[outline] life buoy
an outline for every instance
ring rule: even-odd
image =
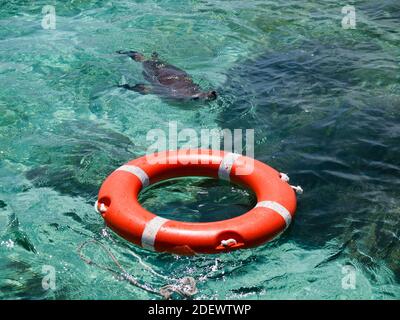
[[[259,161],[242,155],[213,150],[191,149],[160,152],[133,160],[118,168],[105,180],[100,189],[96,206],[109,227],[125,239],[144,248],[161,252],[167,252],[179,254],[216,253],[257,246],[272,239],[287,228],[294,216],[296,207],[296,195],[291,187],[278,171]],[[152,213],[143,208],[138,201],[138,195],[143,188],[151,184],[164,180],[184,176],[206,176],[228,180],[245,186],[253,190],[257,198],[257,205],[251,210],[244,214],[237,217],[221,221],[200,223],[182,222],[163,218]]]

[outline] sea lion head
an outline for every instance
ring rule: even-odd
[[[212,101],[216,99],[217,98],[217,94],[216,91],[212,90],[214,91],[202,92],[192,96],[191,99],[194,100],[200,100]]]

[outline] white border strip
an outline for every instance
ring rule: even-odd
[[[220,164],[218,172],[218,175],[220,179],[230,181],[230,173],[232,169],[232,167],[234,163],[241,155],[236,153],[227,153],[223,158]]]
[[[139,167],[131,165],[124,165],[115,170],[116,171],[123,171],[128,172],[134,175],[142,182],[142,186],[143,188],[149,185],[149,178],[145,171]]]
[[[141,244],[143,248],[154,251],[154,245],[156,236],[161,227],[169,220],[158,216],[156,216],[146,224],[146,226],[142,234],[141,240]]]
[[[262,201],[258,203],[257,202],[256,208],[258,207],[262,207],[271,209],[276,212],[284,219],[286,224],[286,228],[290,225],[292,218],[292,217],[289,211],[283,206],[277,202],[271,201]]]

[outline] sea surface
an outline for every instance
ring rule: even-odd
[[[129,274],[143,284],[156,290],[183,277],[194,277],[198,291],[193,299],[400,299],[400,2],[396,0],[352,0],[355,10],[356,24],[352,30],[342,27],[342,2],[332,0],[316,1],[280,0],[214,1],[198,0],[44,1],[0,0],[0,299],[162,299],[158,295],[134,286],[122,277],[84,262],[78,254],[78,247],[87,240],[96,240],[110,250]],[[150,252],[130,244],[105,227],[103,219],[92,209],[101,183],[114,169],[129,160],[146,154],[149,144],[146,133],[155,128],[167,131],[170,123],[175,121],[179,129],[254,129],[256,158],[289,175],[292,183],[303,187],[304,193],[298,196],[297,216],[289,229],[277,239],[260,247],[226,254],[186,257]],[[254,195],[241,187],[203,178],[187,178],[163,182],[144,191],[140,200],[145,207],[165,217],[187,221],[214,221],[242,214],[255,205]],[[163,59],[186,70],[204,89],[217,91],[220,97],[214,102],[177,103],[152,95],[142,95],[116,87],[122,81],[132,84],[145,82],[140,65],[114,51],[137,50],[148,56],[155,51]],[[100,265],[118,269],[96,241],[85,246],[84,254]],[[55,6],[55,30],[42,27],[44,5]]]

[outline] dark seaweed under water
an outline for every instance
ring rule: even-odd
[[[53,2],[57,10],[57,30],[44,30],[40,28],[41,7],[53,1],[9,1],[0,3],[0,297],[39,299],[153,299],[157,297],[82,262],[76,252],[78,245],[88,239],[97,239],[109,247],[135,277],[155,287],[165,284],[165,279],[151,273],[139,264],[133,253],[139,256],[159,274],[174,278],[190,275],[198,280],[198,298],[245,299],[371,299],[398,299],[400,295],[400,46],[400,4],[396,1],[353,1],[357,11],[357,27],[353,31],[341,28],[341,8],[336,1],[191,1],[186,4],[179,1],[127,1],[93,1]],[[102,220],[92,208],[102,181],[114,169],[128,160],[143,155],[147,148],[146,133],[153,128],[167,129],[169,121],[177,121],[179,128],[255,128],[255,157],[290,175],[292,182],[303,186],[305,193],[298,198],[297,216],[291,227],[278,239],[261,247],[217,256],[179,257],[167,254],[150,253],[126,242],[105,228]],[[201,222],[216,211],[215,219],[244,212],[255,203],[250,192],[228,184],[196,178],[165,182],[144,192],[141,198],[145,206],[165,216]],[[187,105],[164,101],[155,96],[143,96],[115,88],[123,75],[130,83],[143,82],[139,65],[112,53],[119,49],[135,49],[148,54],[155,50],[165,59],[187,70],[204,88],[218,88],[220,99],[209,104]],[[42,289],[43,268],[48,264],[56,269],[56,291]],[[342,288],[344,265],[354,266],[356,273],[355,290]],[[111,262],[94,246],[86,252],[103,264]]]

